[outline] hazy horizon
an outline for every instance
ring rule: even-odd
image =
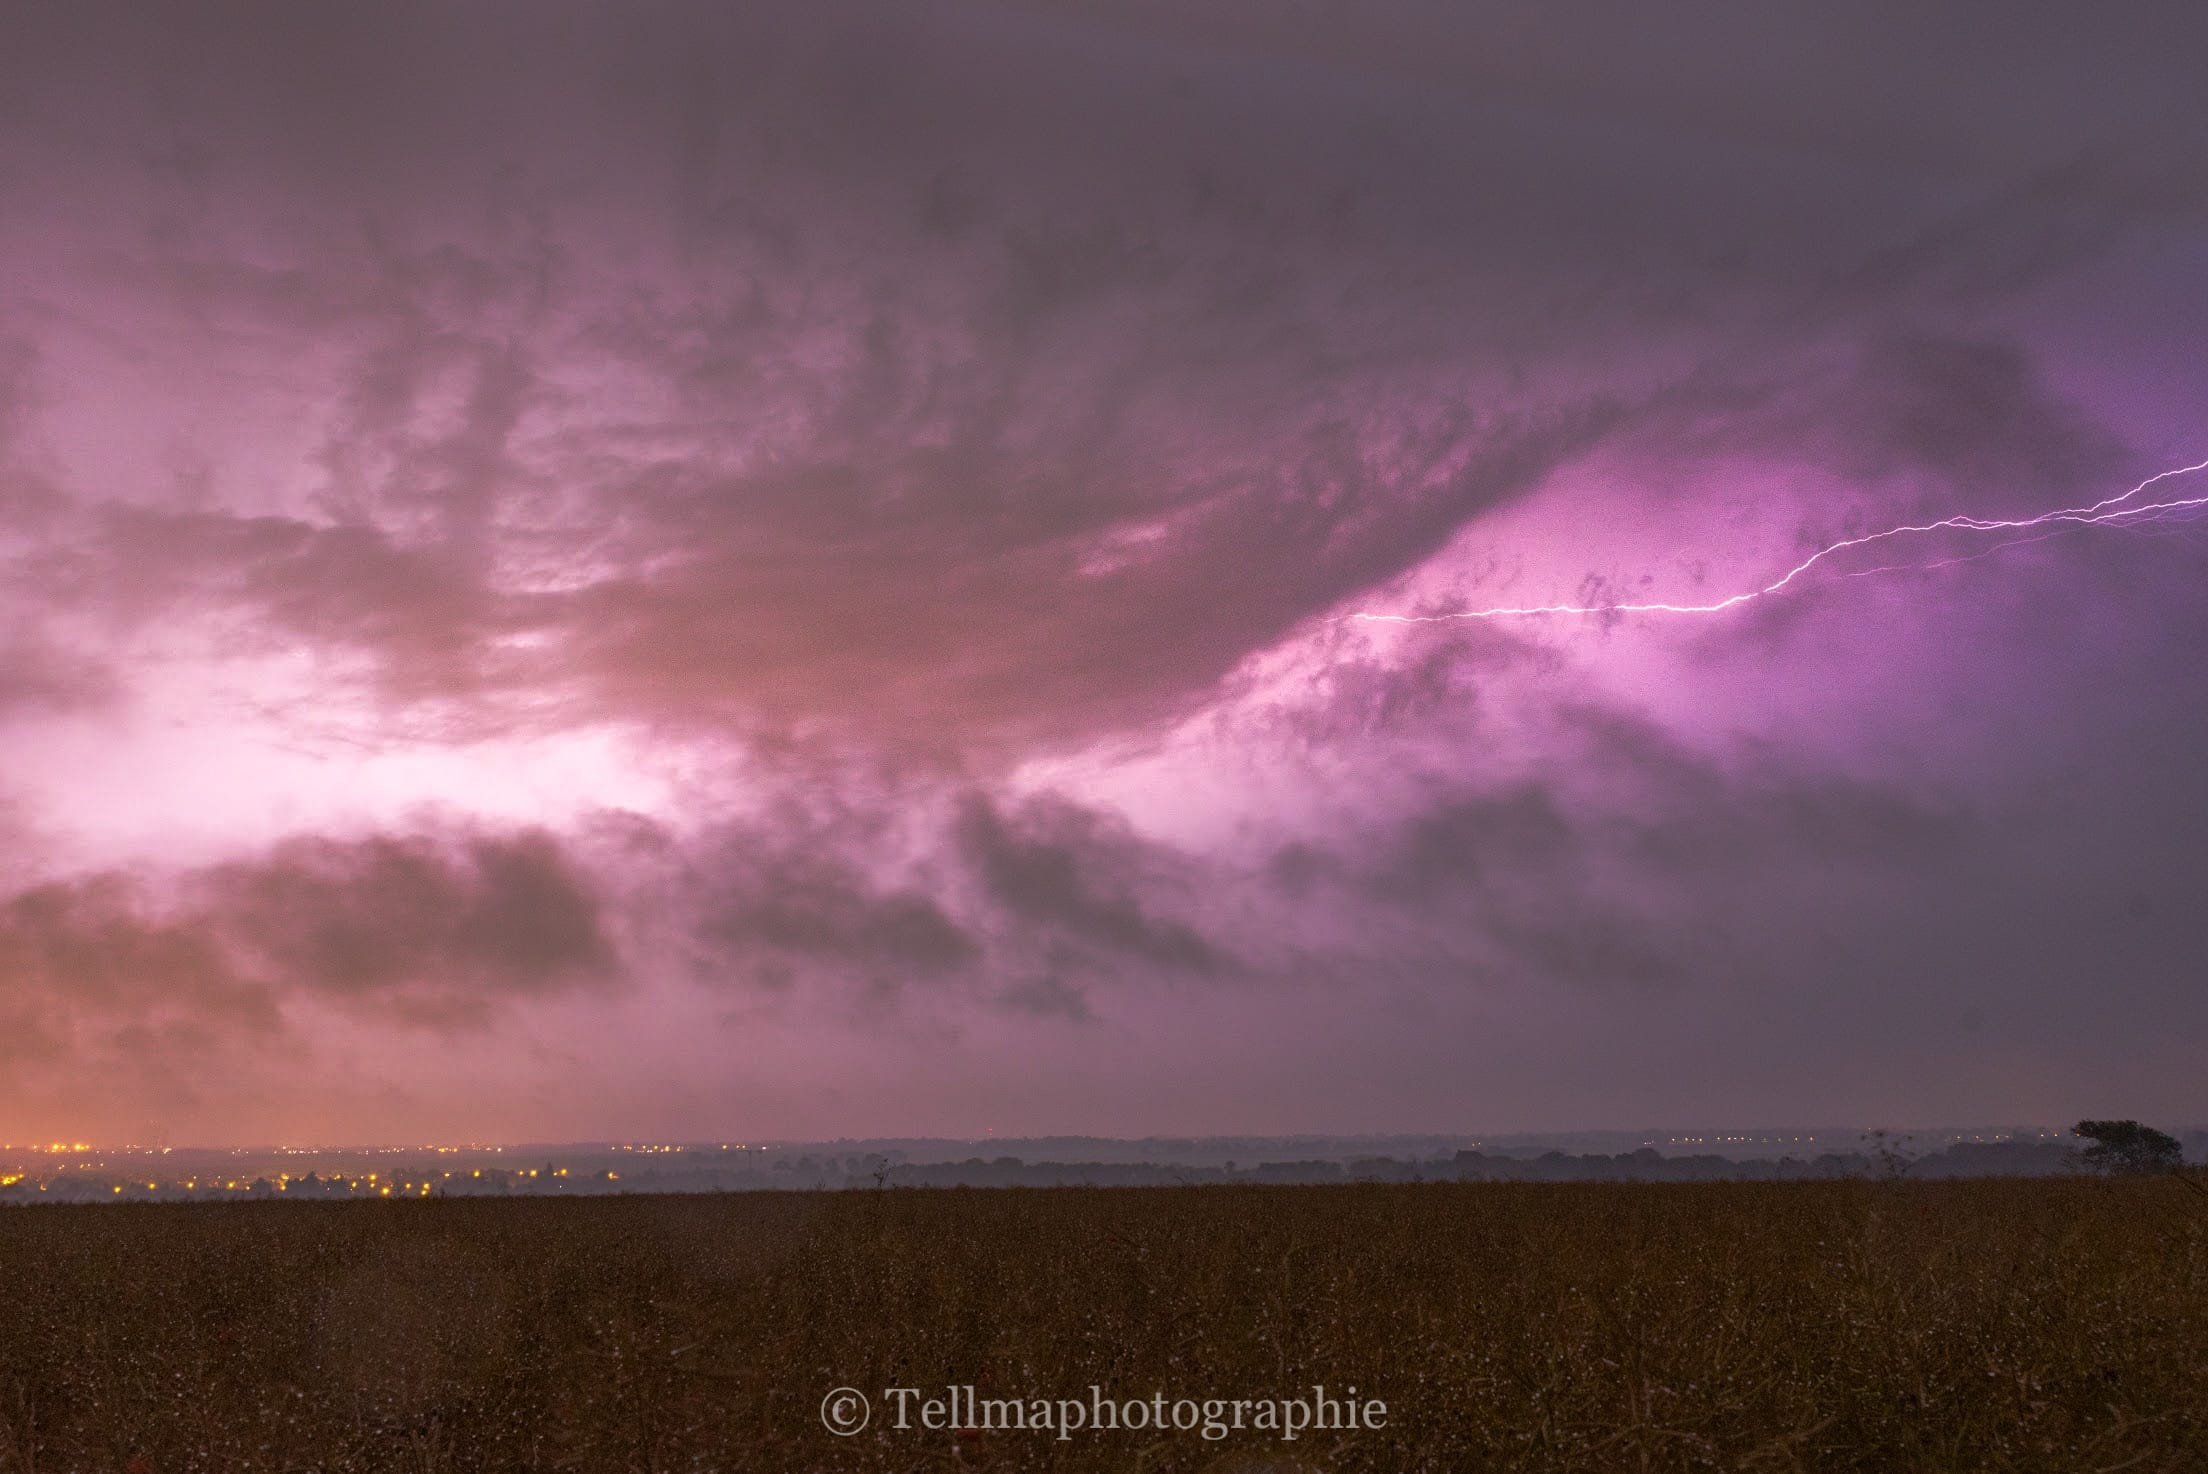
[[[1092,1142],[1115,1147],[1152,1143],[1287,1142],[1463,1142],[1530,1143],[1629,1139],[1683,1150],[1732,1145],[1783,1144],[1791,1138],[1836,1149],[1849,1149],[1878,1136],[1941,1142],[2030,1134],[2069,1135],[2071,1123],[1983,1121],[1872,1125],[1835,1123],[1685,1124],[1510,1130],[1417,1130],[1154,1133],[1131,1137],[1087,1132],[1012,1132],[970,1136],[874,1132],[828,1137],[763,1137],[724,1132],[693,1137],[610,1135],[505,1140],[444,1137],[421,1139],[175,1141],[153,1136],[92,1142],[82,1138],[0,1143],[0,1151],[44,1151],[68,1148],[195,1151],[374,1151],[439,1150],[495,1151],[567,1147],[645,1146],[782,1148],[866,1144],[1030,1145],[1057,1142]],[[2180,1134],[2208,1134],[2208,1120],[2153,1122]]]

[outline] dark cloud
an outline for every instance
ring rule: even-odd
[[[1155,914],[1139,897],[1139,890],[1157,888],[1159,856],[1130,832],[1101,815],[1059,800],[1035,800],[1010,811],[979,795],[964,803],[957,824],[957,840],[989,897],[1017,921],[1049,931],[1075,946],[1083,945],[1169,969],[1209,973],[1230,965],[1231,961],[1186,922]]]
[[[1959,799],[1810,766],[1762,744],[1704,748],[1629,710],[1565,700],[1518,718],[1540,756],[1497,744],[1495,728],[1476,728],[1477,759],[1467,759],[1460,711],[1438,711],[1423,724],[1331,755],[1364,790],[1360,803],[1276,846],[1259,867],[1269,895],[1256,927],[1270,935],[1237,939],[1273,969],[1297,969],[1279,944],[1293,940],[1327,973],[1408,976],[1476,993],[1499,989],[1690,994],[1742,976],[1752,937],[1796,924],[1808,936],[1835,905],[1856,904],[1866,888],[1968,872],[1994,860],[1990,823]],[[1361,684],[1343,698],[1361,707],[1372,698]],[[1416,687],[1426,678],[1407,666],[1402,679]]]
[[[193,886],[208,919],[270,976],[320,997],[438,1024],[482,1022],[496,1006],[609,979],[617,969],[614,948],[592,883],[545,832],[290,840],[255,862],[217,868],[197,878]]]
[[[1042,976],[1019,982],[1005,988],[997,997],[998,1006],[1012,1012],[1037,1018],[1058,1019],[1076,1023],[1090,1022],[1094,1016],[1089,1003],[1087,989],[1052,976]]]
[[[1972,505],[2040,509],[2049,496],[2098,500],[2093,490],[2109,486],[2132,461],[2129,450],[2111,429],[2049,387],[2029,352],[2018,343],[1983,339],[1904,337],[1873,342],[1863,353],[1852,384],[1839,402],[1825,407],[1826,423],[1853,430],[1843,450],[1850,473],[1873,479],[1901,474],[1930,475],[1973,494]]]
[[[62,1057],[130,1033],[178,1028],[257,1037],[275,1032],[281,1020],[274,988],[239,967],[218,936],[192,917],[170,917],[141,886],[123,876],[100,876],[32,887],[0,901],[0,1014],[11,1019],[11,1049],[35,1062]]]
[[[1573,704],[1558,713],[1567,740],[1582,745],[1574,772],[1595,782],[1639,855],[1662,873],[1768,863],[1771,854],[1792,849],[1797,869],[1825,864],[1894,865],[1927,857],[1964,840],[1975,823],[1964,800],[1923,794],[1902,786],[1804,766],[1760,744],[1735,753],[1702,751],[1648,718],[1626,710]]]
[[[1368,882],[1374,894],[1386,899],[1420,901],[1453,894],[1462,895],[1503,873],[1536,867],[1552,871],[1570,862],[1576,836],[1555,795],[1535,786],[1523,785],[1504,792],[1459,794],[1437,799],[1406,822],[1396,846]]]
[[[2197,222],[2208,209],[2208,176],[2188,145],[2203,136],[2199,118],[2178,120],[2126,140],[2123,146],[2090,149],[2031,164],[2021,173],[1836,275],[1826,311],[1886,310],[1923,315],[1956,308],[1981,309],[2007,300],[2115,251],[2126,242],[2160,227]]]
[[[110,873],[34,886],[0,902],[0,972],[9,1006],[28,1017],[28,1037],[63,1041],[82,1031],[168,1029],[277,1035],[287,1000],[326,1002],[374,1018],[437,1028],[476,1027],[518,1001],[609,981],[617,970],[613,943],[591,884],[551,837],[537,832],[496,835],[462,830],[350,839],[299,838],[253,858],[161,879]]]
[[[908,988],[922,988],[932,997],[991,999],[1012,1011],[1087,1017],[1089,985],[1101,980],[1134,981],[1153,971],[1202,978],[1230,968],[1232,960],[1183,914],[1191,909],[1175,892],[1205,872],[1201,861],[1146,841],[1122,821],[1058,798],[1022,803],[922,780],[856,803],[848,796],[829,809],[792,807],[688,836],[662,834],[650,865],[679,876],[680,903],[663,917],[706,980],[781,988],[836,979],[880,1003]],[[847,773],[855,797],[867,786]]]
[[[869,877],[853,855],[837,852],[833,837],[817,832],[792,837],[756,827],[716,837],[691,864],[692,910],[685,924],[707,974],[782,987],[819,968],[847,972],[878,988],[892,990],[908,980],[927,980],[971,968],[981,957],[983,943],[947,911],[942,901],[910,884],[880,883]]]

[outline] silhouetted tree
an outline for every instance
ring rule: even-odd
[[[1890,1181],[1907,1175],[1921,1154],[1914,1147],[1914,1138],[1907,1135],[1897,1135],[1884,1127],[1867,1132],[1863,1138],[1877,1164],[1880,1175]]]
[[[2081,1153],[2083,1163],[2100,1171],[2128,1173],[2170,1172],[2176,1170],[2182,1163],[2182,1147],[2176,1138],[2139,1122],[2128,1120],[2081,1120],[2074,1128],[2075,1134],[2094,1143]]]

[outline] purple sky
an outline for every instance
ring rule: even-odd
[[[1984,535],[1912,539],[1725,614],[1381,623],[1341,617],[1545,603],[1705,602],[1764,583],[1831,539],[1955,513],[1997,518],[2092,502],[2208,453],[2208,24],[2198,7],[1585,8],[1220,0],[564,7],[532,4],[16,8],[0,63],[0,1138],[247,1140],[1537,1129],[1658,1123],[2208,1117],[2208,541],[2179,520],[2086,529],[1992,553]]]

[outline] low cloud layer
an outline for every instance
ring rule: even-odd
[[[179,874],[94,873],[26,888],[0,907],[0,971],[7,1005],[26,1021],[31,1055],[65,1047],[77,1036],[137,1028],[150,1014],[214,1035],[235,1024],[259,1033],[281,1032],[284,1004],[295,997],[327,1001],[363,1016],[443,1028],[485,1025],[498,1010],[529,998],[611,978],[615,960],[598,899],[550,835],[417,832],[358,839],[294,838],[265,853]]]

